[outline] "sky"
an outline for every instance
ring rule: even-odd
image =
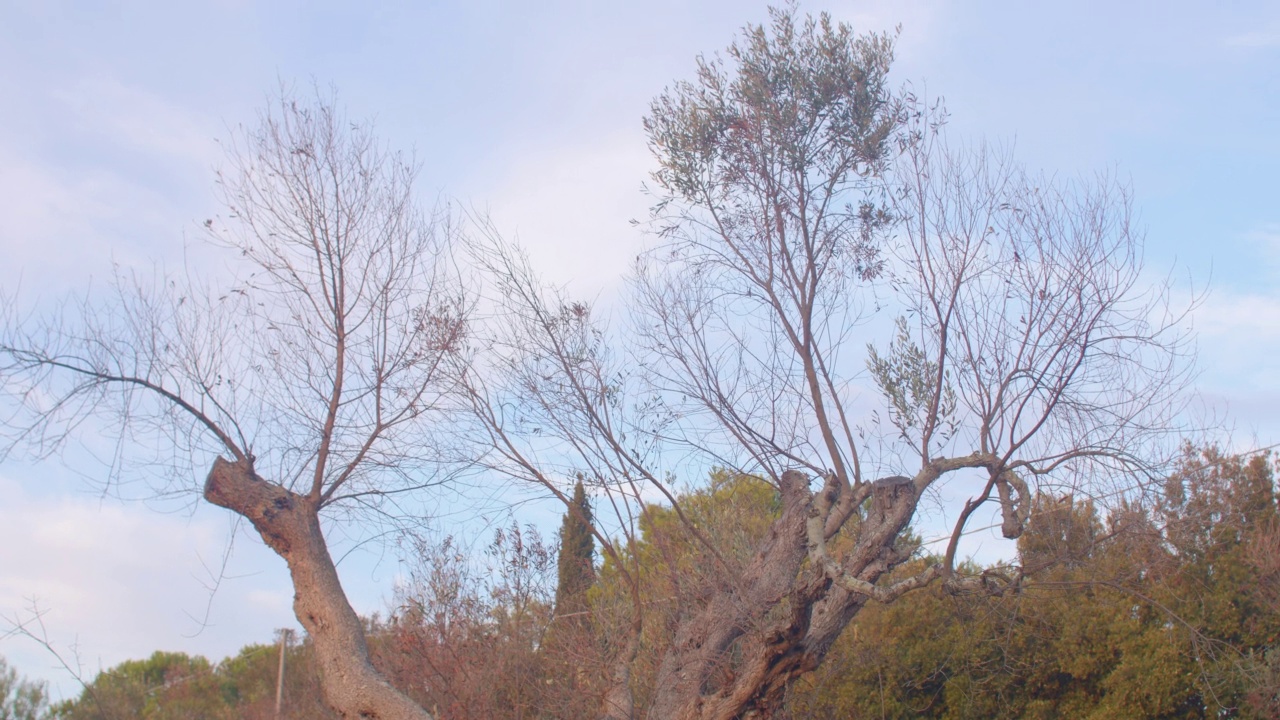
[[[743,25],[768,18],[761,2],[328,2],[225,0],[194,3],[0,0],[0,287],[40,299],[56,298],[109,278],[112,264],[141,268],[178,264],[200,240],[199,222],[217,213],[212,184],[225,141],[281,87],[333,86],[351,116],[371,118],[388,144],[416,154],[423,200],[443,199],[490,214],[500,231],[519,238],[548,278],[587,298],[609,297],[645,239],[630,223],[648,208],[641,187],[652,167],[641,124],[650,100],[672,82],[692,76],[695,57],[724,49]],[[894,1],[804,3],[864,31],[898,32],[893,79],[946,102],[957,136],[1013,145],[1026,166],[1065,178],[1111,172],[1129,182],[1146,236],[1146,265],[1153,279],[1172,274],[1184,292],[1204,293],[1193,315],[1199,343],[1198,397],[1231,430],[1230,443],[1241,448],[1280,442],[1280,243],[1280,7],[1276,3]],[[86,674],[162,648],[222,657],[251,642],[269,642],[274,628],[294,626],[286,567],[220,510],[194,502],[156,503],[105,496],[90,471],[71,463],[10,461],[0,464],[0,616],[30,621],[37,607],[50,644]],[[339,567],[358,612],[386,611],[398,570],[392,548],[363,546]],[[58,697],[78,689],[51,654],[26,638],[0,638],[0,652],[28,676],[50,680]]]

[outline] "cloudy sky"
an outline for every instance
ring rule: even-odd
[[[285,1],[71,3],[54,0],[0,0],[0,286],[52,298],[108,276],[112,262],[137,267],[180,263],[202,219],[215,213],[211,180],[232,127],[249,122],[279,84],[333,84],[353,116],[374,117],[383,137],[421,160],[423,198],[446,197],[490,212],[502,231],[519,236],[548,276],[589,297],[609,294],[643,240],[627,221],[646,212],[640,188],[650,167],[640,122],[650,99],[674,80],[690,77],[695,56],[724,48],[743,24],[766,19],[764,2],[491,2],[352,3]],[[1130,179],[1147,237],[1147,262],[1154,275],[1170,273],[1209,293],[1194,315],[1200,343],[1200,397],[1232,425],[1237,446],[1280,442],[1280,361],[1280,5],[1270,2],[1139,3],[895,2],[806,3],[867,31],[900,31],[894,77],[948,103],[955,133],[1013,144],[1025,164],[1067,177],[1107,170]],[[69,657],[74,646],[88,672],[162,648],[222,656],[293,622],[284,564],[240,532],[222,571],[234,528],[226,514],[211,508],[132,502],[97,495],[83,468],[12,461],[0,466],[0,615],[26,618],[36,602],[51,643]],[[397,571],[392,555],[369,550],[344,563],[343,572],[359,612],[384,609]],[[24,639],[7,638],[0,648],[25,674],[54,680],[56,695],[76,690],[51,656]]]

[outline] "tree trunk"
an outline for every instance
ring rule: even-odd
[[[805,527],[811,497],[806,480],[800,473],[783,473],[781,487],[783,510],[771,528],[770,534],[742,573],[717,591],[702,611],[680,623],[673,643],[664,656],[657,675],[654,701],[647,714],[654,719],[734,718],[744,708],[752,692],[734,680],[743,668],[726,668],[732,646],[741,640],[745,645],[758,645],[767,633],[767,616],[790,596],[806,554]],[[761,658],[752,648],[743,653],[750,665],[759,661],[770,662],[779,658]]]
[[[840,586],[803,564],[807,554],[805,523],[813,498],[803,477],[784,472],[781,484],[783,511],[755,556],[738,579],[716,591],[702,612],[681,623],[659,670],[655,699],[647,715],[655,720],[726,720],[775,717],[782,708],[787,688],[796,678],[816,668],[844,629],[869,599]],[[872,583],[909,557],[895,550],[895,543],[914,512],[918,498],[913,490],[885,497],[876,496],[866,517],[858,521],[855,545],[841,563],[849,574]],[[787,612],[782,616],[773,611],[785,601]],[[726,659],[735,655],[743,659],[737,665]],[[730,652],[737,642],[741,652]]]
[[[602,720],[633,720],[635,713],[634,695],[631,685],[631,664],[637,656],[639,647],[639,632],[632,632],[626,647],[614,661],[610,681],[603,701]]]
[[[378,720],[431,720],[431,715],[390,685],[372,665],[361,621],[348,602],[321,531],[316,504],[308,498],[263,480],[254,473],[251,461],[232,462],[217,457],[204,487],[204,499],[248,518],[268,546],[287,561],[295,591],[294,608],[296,616],[310,636],[321,670],[321,685],[327,704],[343,718]]]

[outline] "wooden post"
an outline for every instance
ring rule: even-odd
[[[283,690],[283,684],[285,665],[285,659],[286,651],[291,633],[291,629],[285,628],[281,632],[280,650],[276,694],[275,715],[276,719],[281,717]]]

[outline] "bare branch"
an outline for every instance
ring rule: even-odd
[[[108,418],[139,464],[160,465],[194,485],[196,467],[214,461],[203,489],[204,498],[248,518],[267,544],[287,560],[295,587],[295,610],[320,655],[327,701],[344,716],[428,717],[382,679],[371,665],[362,626],[346,599],[320,529],[320,512],[341,503],[345,512],[382,520],[403,512],[398,496],[436,484],[440,450],[428,425],[444,418],[450,385],[442,370],[466,333],[472,301],[459,283],[448,253],[454,230],[442,213],[423,213],[414,195],[415,163],[383,147],[367,124],[349,122],[330,97],[302,103],[285,91],[254,128],[241,128],[228,146],[228,167],[218,174],[218,191],[227,213],[204,223],[211,241],[234,252],[234,279],[162,275],[150,282],[117,271],[111,297],[89,296],[55,316],[23,320],[7,309],[0,338],[0,376],[25,413],[7,422],[13,443],[47,456],[92,416]],[[153,458],[138,450],[166,447]]]

